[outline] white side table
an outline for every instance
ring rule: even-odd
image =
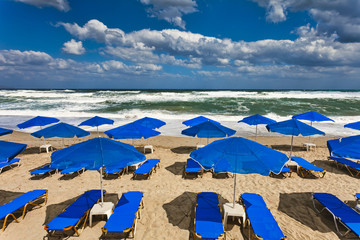
[[[44,144],[46,145],[41,145],[39,149],[40,149],[40,153],[41,151],[41,149],[46,149],[46,152],[49,153],[49,149],[52,150],[52,145],[50,144]]]
[[[110,202],[105,202],[101,203],[98,203],[93,206],[90,212],[89,221],[89,225],[91,228],[92,224],[92,216],[95,215],[107,215],[107,219],[109,219],[109,218],[112,213],[114,207],[114,203]]]
[[[196,146],[196,150],[197,149],[204,147],[204,145],[200,145],[200,144]]]
[[[148,149],[151,151],[152,154],[154,150],[153,151],[153,146],[151,145],[145,145],[144,148],[144,152],[145,154],[147,148]]]
[[[303,143],[303,146],[306,147],[307,151],[311,150],[312,149],[316,150],[316,144],[312,143]]]
[[[237,203],[235,203],[235,207],[233,207],[233,203],[226,203],[223,205],[224,215],[224,228],[226,228],[227,224],[227,218],[230,216],[240,217],[241,219],[241,223],[243,224],[246,218],[246,215],[245,210],[243,206]]]

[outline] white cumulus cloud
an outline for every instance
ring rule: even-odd
[[[331,35],[335,33],[339,36],[338,40],[344,42],[360,42],[360,0],[251,0],[257,2],[259,6],[267,9],[267,20],[271,22],[281,22],[286,20],[288,11],[296,12],[301,11],[307,11],[317,23],[317,30],[319,34],[324,34]]]
[[[164,20],[174,25],[184,29],[186,24],[182,17],[184,15],[196,12],[197,8],[196,0],[141,0],[139,1],[145,5],[150,6],[147,10],[151,15],[152,17],[156,17],[159,19]]]
[[[69,4],[67,0],[15,0],[13,1],[21,2],[35,6],[39,8],[48,7],[53,7],[59,10],[59,11],[63,11],[66,12],[70,10],[70,8]]]
[[[65,53],[77,55],[81,55],[85,53],[85,49],[82,44],[82,41],[77,41],[73,39],[72,39],[69,41],[64,43],[64,47],[62,49]]]

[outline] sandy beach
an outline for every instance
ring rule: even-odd
[[[116,203],[123,192],[136,190],[144,193],[144,208],[141,212],[141,217],[137,223],[135,239],[192,239],[195,200],[196,192],[211,191],[219,194],[221,203],[231,202],[233,198],[233,178],[229,177],[213,178],[210,172],[204,174],[203,178],[197,177],[184,179],[182,175],[189,153],[194,150],[199,139],[187,137],[177,137],[159,136],[146,140],[135,140],[134,144],[140,150],[143,145],[149,142],[154,146],[154,153],[147,153],[146,158],[160,158],[160,167],[149,180],[132,180],[132,174],[126,174],[120,178],[105,178],[104,183],[104,188],[107,192],[107,200]],[[355,203],[353,194],[360,191],[358,179],[349,175],[345,169],[337,169],[333,163],[327,160],[329,154],[326,145],[327,137],[314,137],[310,140],[318,145],[315,151],[306,151],[302,146],[302,142],[308,142],[309,138],[295,137],[294,142],[294,155],[302,157],[327,171],[324,178],[301,177],[294,173],[291,178],[266,177],[254,174],[237,176],[237,198],[243,192],[251,192],[261,194],[282,230],[288,239],[341,239],[336,233],[335,226],[331,215],[327,213],[317,215],[312,206],[311,192],[325,192],[334,194],[353,207]],[[19,156],[22,162],[21,166],[7,170],[0,174],[1,189],[0,196],[0,204],[5,203],[22,193],[35,189],[43,188],[48,189],[48,203],[40,208],[35,208],[27,213],[26,217],[18,223],[11,221],[7,225],[5,231],[0,234],[0,239],[42,239],[48,234],[42,227],[56,216],[86,190],[99,189],[99,173],[95,171],[87,171],[80,175],[65,178],[58,174],[41,178],[32,178],[29,172],[49,162],[51,153],[44,152],[40,153],[38,147],[41,141],[32,137],[27,133],[16,132],[10,135],[0,137],[0,140],[10,141],[28,144],[28,148]],[[102,233],[101,229],[105,223],[105,219],[98,216],[94,218],[92,227],[86,226],[80,237],[71,236],[67,239],[99,239]],[[289,155],[290,147],[290,137],[258,137],[257,141]],[[248,229],[241,229],[239,222],[230,218],[226,229],[227,239],[248,239]],[[56,148],[61,148],[62,143],[60,139],[48,140]],[[73,144],[87,139],[65,140],[66,145]],[[123,142],[132,144],[131,139]]]

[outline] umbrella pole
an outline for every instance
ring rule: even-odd
[[[62,143],[63,149],[65,145],[64,144],[64,138],[62,138]]]
[[[233,204],[233,208],[235,208],[235,204],[236,192],[236,175],[238,174],[234,173],[235,177],[234,175],[234,189]]]
[[[257,137],[257,128],[258,126],[256,124],[256,128],[255,141]]]
[[[292,135],[291,142],[291,148],[290,155],[289,159],[291,160],[293,148],[293,141],[294,135]]]
[[[98,137],[100,137],[98,127],[97,125],[97,131]]]
[[[100,170],[100,178],[101,192],[101,205],[102,205],[104,201],[103,194],[103,175],[102,168],[104,167],[101,167]]]

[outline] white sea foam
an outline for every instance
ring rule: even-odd
[[[256,99],[274,99],[284,100],[283,103],[295,109],[302,99],[314,99],[313,103],[317,110],[326,109],[327,106],[316,105],[319,99],[339,100],[360,101],[360,92],[324,91],[208,91],[185,91],[181,92],[169,91],[114,91],[110,90],[94,91],[59,90],[0,90],[0,126],[17,129],[15,125],[37,115],[58,117],[63,121],[76,125],[86,119],[96,115],[113,119],[117,122],[115,127],[146,116],[162,119],[169,123],[161,129],[165,135],[181,136],[180,130],[184,128],[181,122],[199,115],[203,115],[218,121],[231,128],[238,130],[237,135],[246,136],[253,134],[253,127],[237,122],[248,115],[251,110],[252,104],[257,104]],[[360,116],[339,116],[329,113],[328,117],[335,119],[335,123],[317,123],[313,125],[329,135],[338,136],[345,136],[357,134],[356,130],[347,129],[342,126],[350,122],[360,121]],[[224,106],[222,102],[218,103],[219,109],[207,110],[202,112],[171,110],[165,106],[166,101],[180,107],[187,102],[202,102],[206,104],[211,99],[214,104],[224,100],[229,102],[230,106]],[[279,122],[291,118],[291,112],[286,116],[271,112],[264,115]],[[358,104],[348,105],[347,111],[352,114],[357,111],[353,108]],[[341,106],[334,105],[330,108],[334,112],[344,110]],[[269,135],[265,128],[259,127],[259,135]],[[143,102],[139,108],[131,108],[135,103]],[[164,110],[159,110],[159,103],[164,103]],[[114,126],[103,126],[100,130],[106,130]],[[286,101],[291,98],[299,101]],[[153,104],[158,106],[152,109]],[[108,106],[112,109],[107,110]]]

